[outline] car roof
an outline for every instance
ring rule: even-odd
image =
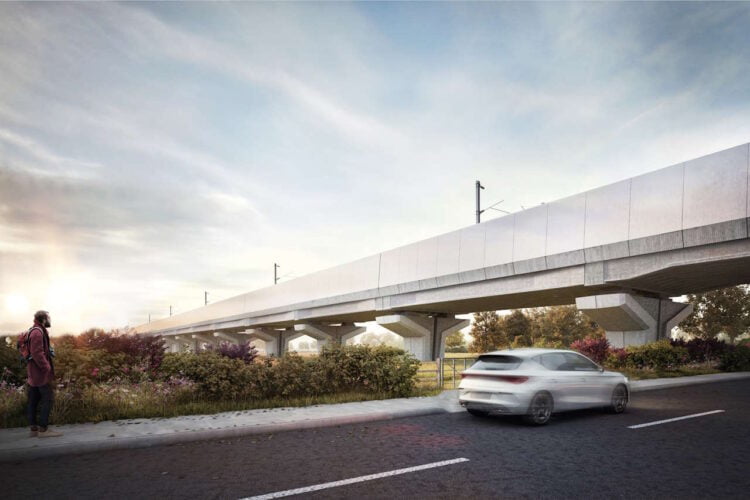
[[[541,354],[554,353],[559,353],[566,352],[579,354],[574,351],[566,349],[538,348],[519,348],[517,349],[508,349],[483,353],[480,355],[510,355],[521,358],[530,358]]]

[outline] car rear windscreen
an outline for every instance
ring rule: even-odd
[[[509,370],[516,369],[521,364],[522,359],[514,356],[506,355],[485,355],[479,357],[477,361],[471,366],[471,369],[496,370]]]

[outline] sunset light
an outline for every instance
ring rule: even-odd
[[[17,316],[29,311],[30,305],[26,296],[16,293],[10,293],[5,296],[4,302],[4,306],[6,313],[12,316]]]

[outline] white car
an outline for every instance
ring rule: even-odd
[[[630,389],[628,378],[617,372],[606,371],[588,358],[574,351],[554,349],[525,348],[497,351],[481,355],[475,363],[461,375],[462,379],[459,388],[459,402],[471,415],[484,416],[491,414],[522,415],[529,424],[546,425],[553,412],[599,407],[604,407],[615,413],[623,413],[629,401]]]

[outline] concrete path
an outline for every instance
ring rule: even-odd
[[[28,428],[0,429],[0,461],[10,461],[114,449],[145,447],[208,439],[218,439],[246,435],[323,427],[432,414],[463,411],[458,402],[458,390],[448,390],[435,397],[409,398],[313,406],[309,407],[238,411],[215,414],[151,419],[137,419],[102,422],[97,424],[78,424],[53,426],[65,435],[61,437],[41,439],[28,437]],[[631,383],[632,392],[636,392],[688,385],[750,378],[750,372],[636,381]]]

